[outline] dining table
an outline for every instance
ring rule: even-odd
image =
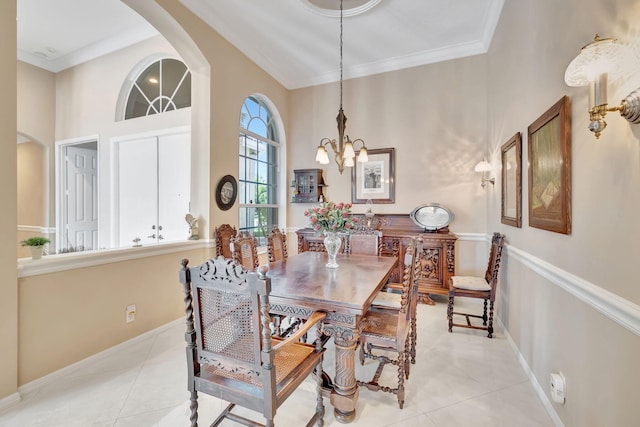
[[[398,261],[397,257],[385,257],[362,255],[338,254],[336,259],[339,266],[335,268],[327,268],[328,255],[324,252],[303,252],[279,261],[270,263],[268,275],[271,279],[270,312],[274,314],[306,319],[315,311],[323,311],[327,313],[323,327],[323,333],[333,338],[335,345],[335,374],[328,393],[337,420],[342,423],[349,423],[355,419],[358,396],[358,388],[355,376],[355,358],[359,335],[361,321],[377,294],[385,285]]]

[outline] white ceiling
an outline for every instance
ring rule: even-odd
[[[344,79],[353,78],[487,52],[505,0],[347,0],[343,0],[345,10],[343,44]],[[292,89],[336,81],[339,77],[339,41],[340,25],[338,13],[321,13],[312,3],[340,9],[338,0],[179,0],[208,24],[287,88]],[[18,58],[34,65],[56,72],[119,49],[157,34],[156,30],[127,6],[118,0],[18,0]]]

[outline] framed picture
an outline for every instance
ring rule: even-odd
[[[528,131],[528,176],[529,226],[564,234],[570,234],[571,230],[571,134],[570,101],[568,96],[565,96],[529,126]]]
[[[502,169],[502,184],[501,207],[501,223],[521,228],[521,195],[522,191],[521,176],[522,160],[521,149],[522,143],[521,134],[519,131],[505,143],[501,146]]]
[[[231,175],[227,175],[220,179],[216,188],[215,196],[217,205],[221,210],[226,210],[230,209],[233,205],[235,201],[237,194],[237,182],[235,178]]]
[[[362,163],[356,162],[352,170],[352,203],[366,203],[370,199],[374,204],[391,203],[395,202],[395,148],[389,148],[387,149],[374,149],[368,150],[368,162]]]

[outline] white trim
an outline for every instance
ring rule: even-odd
[[[18,403],[21,399],[21,398],[20,394],[16,392],[4,398],[0,399],[0,410],[1,410],[14,404]]]
[[[35,226],[27,225],[18,225],[17,227],[17,231],[26,232],[33,232],[45,234],[49,235],[54,234],[56,234],[56,228],[54,227]]]
[[[184,318],[179,318],[163,325],[159,327],[143,333],[135,337],[74,363],[23,385],[18,388],[19,394],[25,394],[35,390],[40,387],[46,384],[56,380],[68,377],[69,374],[78,369],[92,365],[99,359],[106,357],[118,351],[125,350],[129,347],[132,347],[144,340],[180,323],[185,321]]]
[[[508,255],[547,280],[561,288],[636,335],[640,336],[640,305],[634,303],[568,272],[559,268],[552,264],[510,245],[506,245]]]
[[[500,318],[497,318],[498,322],[501,327],[506,338],[518,360],[523,370],[529,379],[530,382],[548,414],[556,427],[565,427],[548,397],[529,366],[527,362],[505,327]]]
[[[208,239],[158,244],[134,248],[120,248],[92,251],[59,254],[46,256],[39,260],[33,260],[29,258],[18,258],[18,278],[26,277],[100,265],[168,254],[213,247],[213,240]]]

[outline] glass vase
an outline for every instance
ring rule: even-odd
[[[325,232],[324,244],[325,248],[328,255],[328,261],[325,267],[332,268],[336,268],[339,266],[336,260],[336,256],[340,248],[341,244],[341,237],[335,232]]]

